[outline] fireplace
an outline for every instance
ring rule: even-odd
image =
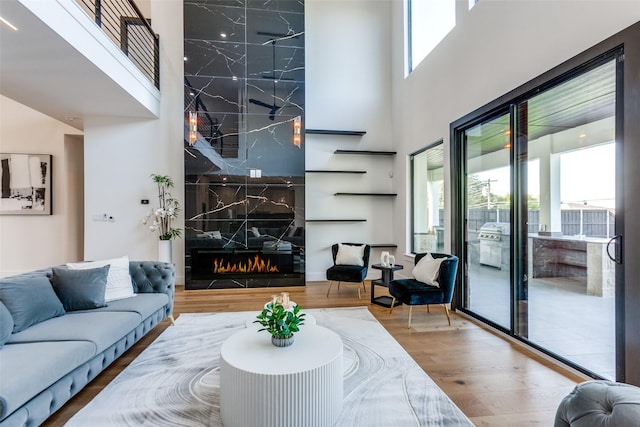
[[[231,279],[246,278],[258,278],[267,275],[286,275],[294,272],[294,259],[291,251],[281,251],[283,252],[252,250],[233,250],[229,251],[210,249],[193,248],[191,256],[191,273],[192,279],[199,280]]]

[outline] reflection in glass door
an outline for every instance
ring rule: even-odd
[[[511,207],[511,174],[510,157],[511,147],[510,114],[506,113],[468,129],[463,133],[466,144],[466,236],[467,270],[465,293],[465,306],[477,314],[506,329],[510,329],[511,307],[511,284],[510,275],[511,243],[510,239],[511,229],[510,215]]]

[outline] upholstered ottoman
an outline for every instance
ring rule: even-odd
[[[558,408],[555,420],[554,427],[640,427],[640,388],[632,385],[601,380],[591,380],[577,385],[572,392],[563,399]]]

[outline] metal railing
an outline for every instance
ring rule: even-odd
[[[238,134],[236,131],[226,136],[222,131],[222,123],[218,121],[215,113],[209,112],[206,106],[201,100],[199,91],[192,86],[188,79],[184,77],[185,120],[187,120],[186,115],[187,111],[193,111],[197,113],[198,117],[197,127],[200,137],[204,138],[219,155],[224,158],[238,158],[239,142]]]
[[[75,0],[103,31],[125,54],[155,86],[159,89],[159,37],[152,29],[148,21],[142,14],[133,0]]]

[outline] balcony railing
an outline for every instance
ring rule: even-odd
[[[152,29],[147,19],[145,19],[133,0],[76,0],[85,11],[103,31],[129,58],[155,86],[159,89],[159,37]]]

